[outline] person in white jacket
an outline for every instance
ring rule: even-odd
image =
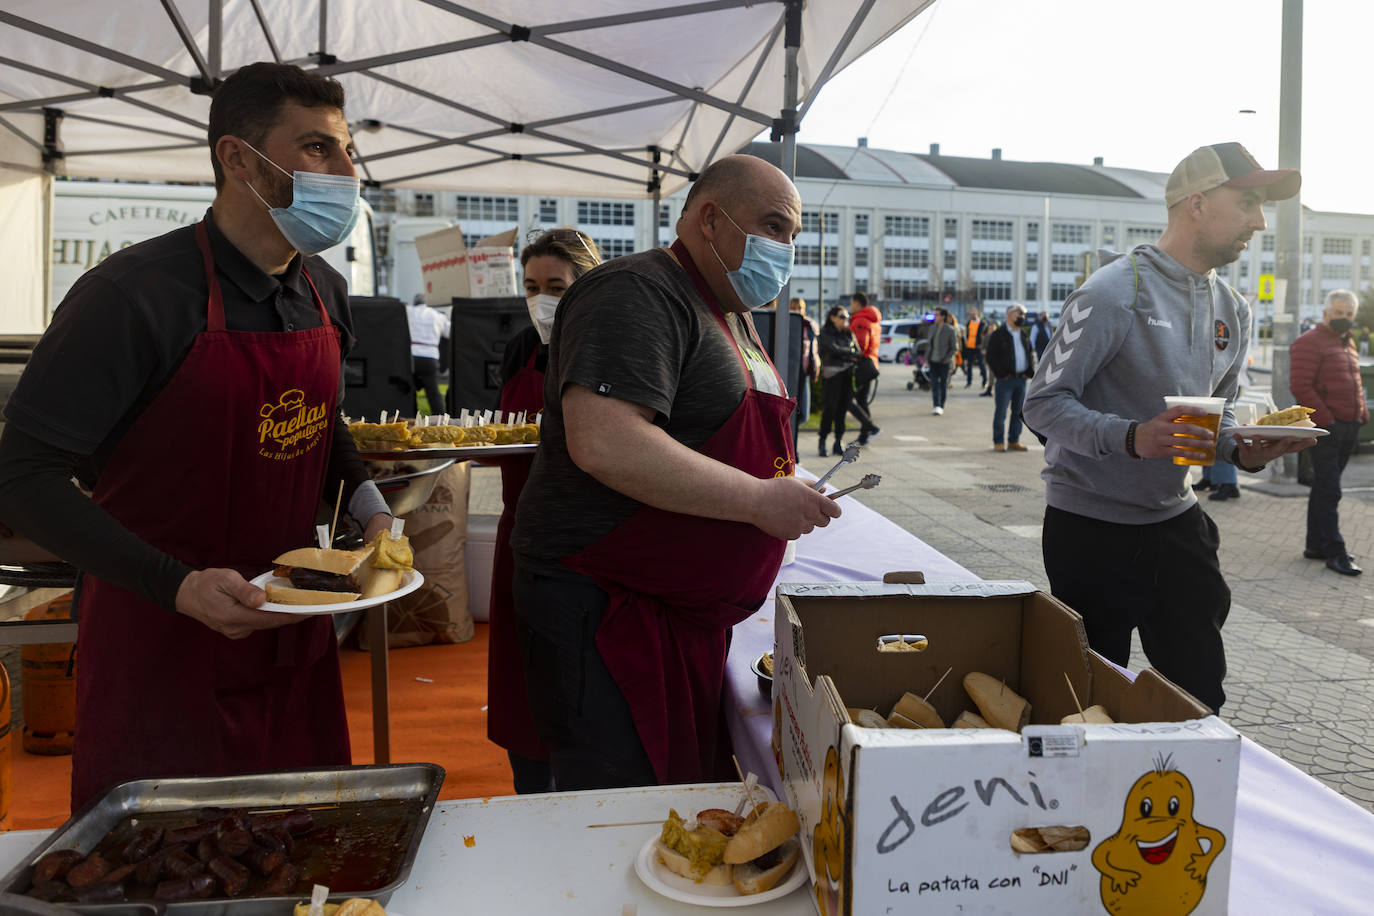
[[[427,305],[423,293],[417,293],[411,305],[407,307],[407,317],[411,342],[412,370],[414,384],[417,391],[423,390],[428,404],[428,413],[437,414],[445,412],[444,399],[439,387],[439,342],[450,335],[451,321],[441,313]]]

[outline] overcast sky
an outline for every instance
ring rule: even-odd
[[[1239,139],[1266,168],[1277,168],[1282,0],[937,0],[933,6],[830,82],[802,123],[799,141],[851,145],[862,135],[875,147],[924,153],[936,141],[945,155],[986,157],[998,146],[1006,159],[1090,164],[1099,155],[1109,165],[1167,172],[1195,146]],[[1303,204],[1318,210],[1374,213],[1374,179],[1370,138],[1374,77],[1363,58],[1374,24],[1374,3],[1369,0],[1306,0],[1303,35]]]

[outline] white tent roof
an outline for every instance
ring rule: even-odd
[[[197,91],[245,63],[275,58],[334,75],[344,84],[363,177],[382,186],[647,197],[656,148],[666,195],[715,158],[740,147],[783,115],[788,10],[799,11],[798,112],[802,117],[824,81],[908,21],[933,0],[711,0],[671,3],[656,0],[199,0],[6,0],[0,15],[0,131],[22,136],[29,166],[44,164],[57,175],[207,182],[211,176],[205,137],[209,97]]]

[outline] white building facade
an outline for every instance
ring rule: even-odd
[[[1167,221],[1163,195],[1168,173],[1112,168],[1098,160],[1092,165],[1017,162],[1003,159],[996,149],[988,159],[942,156],[936,144],[925,154],[872,149],[861,143],[855,147],[799,145],[796,182],[803,200],[803,220],[790,294],[811,302],[841,302],[853,291],[865,291],[890,316],[919,311],[945,301],[959,314],[972,304],[997,313],[1012,301],[1056,316],[1063,301],[1091,270],[1096,249],[1122,250],[1158,239]],[[655,221],[652,201],[369,189],[366,193],[377,214],[381,287],[387,291],[390,226],[409,217],[441,217],[461,225],[468,242],[519,226],[523,232],[572,224],[595,239],[607,258],[670,243],[685,191],[663,201]],[[1332,289],[1374,287],[1374,216],[1303,210],[1303,316],[1319,314],[1323,294]],[[1265,208],[1271,228],[1256,238],[1239,261],[1222,270],[1230,283],[1253,300],[1262,321],[1269,310],[1260,278],[1274,273],[1273,206]],[[776,144],[754,143],[746,151],[777,163],[781,152]]]

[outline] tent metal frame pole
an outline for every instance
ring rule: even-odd
[[[531,35],[546,35],[560,32],[579,31],[706,13],[728,9],[758,5],[759,0],[711,0],[711,2],[701,2],[650,10],[579,20],[573,20],[531,28]],[[783,0],[766,0],[766,2],[783,2]]]
[[[857,11],[814,82],[799,112],[798,119],[802,119],[830,77],[838,63],[851,44],[858,30],[866,19],[876,0],[865,0]]]
[[[389,54],[324,64],[312,68],[312,72],[329,76],[365,70],[375,67],[408,62],[464,51],[495,44],[505,44],[510,42],[509,36],[495,33],[481,36]]]
[[[67,34],[0,9],[0,22],[90,54],[169,81],[171,85],[186,86],[188,81],[185,76],[152,63]]]
[[[318,15],[318,57],[322,63],[328,52],[328,34],[327,30],[328,22],[328,0],[319,0]]]
[[[208,0],[209,5],[208,14],[209,27],[208,34],[207,62],[210,75],[216,83],[223,71],[223,0]]]
[[[168,18],[181,40],[184,47],[201,75],[202,80],[206,86],[214,86],[214,80],[209,65],[186,25],[179,11],[171,0],[160,0]],[[215,27],[212,21],[211,29],[213,34]]]
[[[782,170],[791,180],[795,180],[796,164],[796,107],[798,99],[799,81],[798,56],[801,41],[802,11],[800,0],[787,0],[785,12],[784,69],[783,103],[780,122],[782,150]],[[791,280],[780,292],[775,311],[774,334],[774,365],[786,386],[789,379],[788,371],[789,355],[787,351],[790,326],[789,309]],[[798,418],[799,424],[808,418]]]
[[[262,7],[260,0],[249,0],[249,1],[274,61],[278,64],[282,62],[281,54],[277,45]]]
[[[786,16],[779,16],[778,21],[769,35],[756,59],[754,66],[736,101],[742,103],[752,89],[778,38],[782,32]],[[713,162],[735,119],[735,115],[730,115],[724,123],[703,164],[707,165]]]

